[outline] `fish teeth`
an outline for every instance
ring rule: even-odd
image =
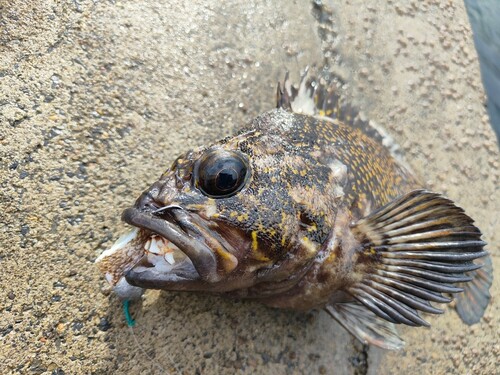
[[[181,259],[186,258],[185,254],[175,245],[169,241],[162,237],[154,235],[147,241],[144,247],[146,251],[148,256],[148,260],[158,268],[163,268],[167,269],[172,266],[176,263],[176,257]]]
[[[152,238],[151,240],[151,244],[149,250],[150,252],[155,254],[160,255],[162,254],[162,248],[161,250],[159,245],[158,247],[158,242],[161,242],[156,239],[157,238]],[[160,244],[161,246],[161,243]]]
[[[175,260],[173,254],[173,252],[167,252],[166,254],[165,252],[164,258],[168,263],[172,265],[175,264]]]

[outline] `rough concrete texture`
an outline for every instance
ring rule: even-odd
[[[98,374],[181,373],[190,374],[277,373],[363,374],[368,373],[495,373],[499,355],[499,279],[494,280],[492,301],[482,322],[472,327],[465,326],[451,310],[445,316],[429,317],[433,329],[401,329],[407,345],[404,351],[384,354],[379,350],[363,348],[323,312],[300,314],[269,309],[252,302],[237,302],[206,295],[148,292],[143,302],[131,306],[137,324],[133,334],[125,325],[119,301],[110,292],[92,262],[125,229],[119,215],[174,159],[179,152],[227,135],[273,104],[275,84],[286,69],[296,73],[307,64],[329,64],[346,81],[345,92],[370,117],[386,127],[404,149],[408,162],[432,189],[446,193],[475,218],[493,255],[494,268],[499,269],[500,230],[499,156],[493,132],[488,125],[475,50],[462,2],[420,1],[329,1],[333,15],[307,1],[154,1],[91,2],[77,1],[12,2],[0,0],[0,159],[2,196],[0,332],[0,373]]]

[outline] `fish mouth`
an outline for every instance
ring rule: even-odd
[[[170,259],[177,258],[170,266],[157,267],[152,263],[150,252],[146,252],[142,259],[125,274],[126,280],[132,285],[144,288],[149,288],[171,290],[188,290],[205,289],[207,284],[217,283],[221,278],[218,268],[219,264],[214,248],[223,248],[221,240],[206,224],[202,219],[178,206],[168,206],[154,211],[144,211],[135,207],[126,209],[122,215],[122,220],[131,225],[151,232],[151,246],[156,247],[168,244],[173,253]]]

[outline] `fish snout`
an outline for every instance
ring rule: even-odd
[[[159,181],[157,181],[147,190],[142,193],[135,203],[133,207],[143,212],[152,212],[156,211],[165,205],[160,201],[159,197],[162,186],[162,183]]]

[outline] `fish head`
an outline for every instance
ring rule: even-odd
[[[249,129],[234,137],[224,139],[208,147],[201,147],[181,155],[161,177],[139,197],[134,206],[125,210],[122,217],[125,222],[157,237],[162,245],[175,249],[176,263],[167,267],[156,267],[145,257],[126,273],[126,279],[130,284],[144,288],[222,292],[255,293],[267,293],[298,281],[298,275],[309,266],[326,238],[323,230],[326,213],[316,204],[314,210],[305,210],[302,202],[307,194],[318,196],[318,192],[306,190],[317,184],[319,171],[310,171],[315,165],[303,159],[295,146],[287,142],[288,133],[295,126],[296,115],[282,110],[276,110],[258,117],[250,125]],[[299,192],[293,189],[298,185],[304,188]]]

